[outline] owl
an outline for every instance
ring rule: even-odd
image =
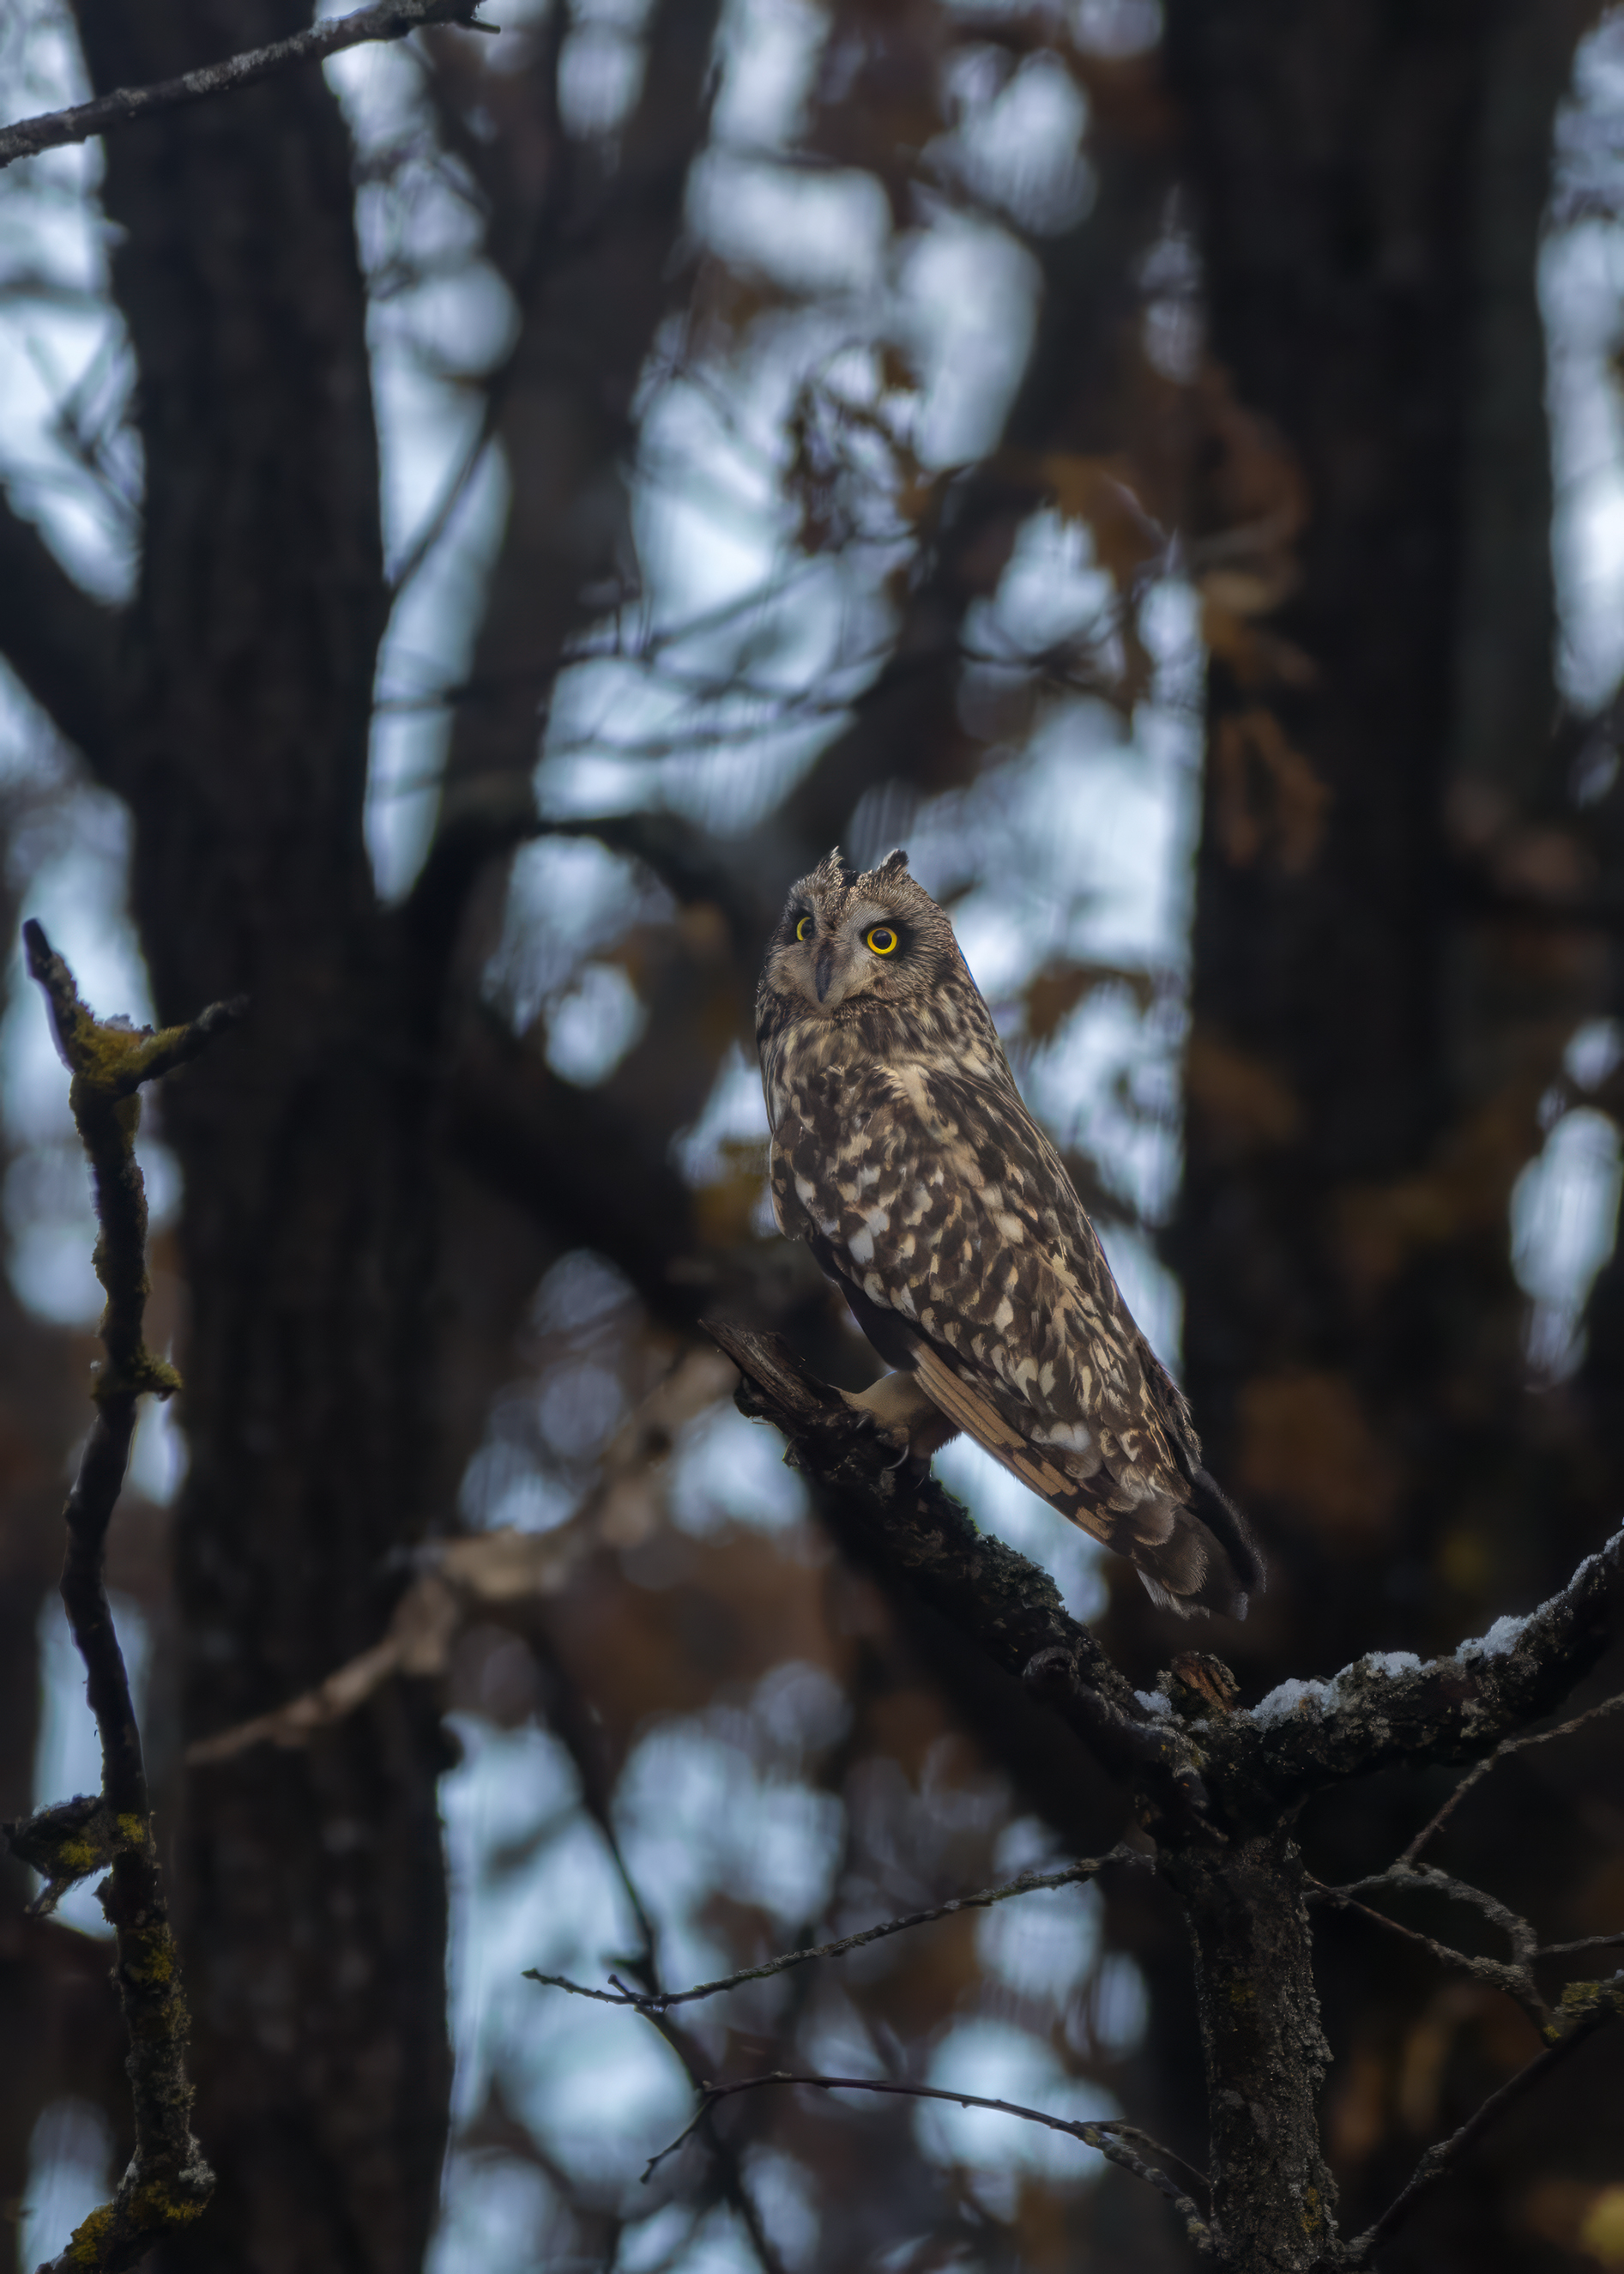
[[[1058,1512],[1131,1561],[1154,1603],[1184,1615],[1217,1610],[1242,1617],[1265,1572],[1245,1522],[1204,1469],[1189,1406],[1133,1321],[1061,1160],[1023,1103],[990,1017],[943,910],[910,876],[900,849],[870,872],[856,874],[836,849],[793,889],[766,955],[756,1000],[757,1040],[771,1134],[771,1186],[779,1230],[807,1242],[891,1373],[851,1399],[906,1457],[925,1458],[962,1430]]]

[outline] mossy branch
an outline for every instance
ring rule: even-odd
[[[68,1539],[60,1592],[83,1663],[103,1754],[102,1795],[57,1806],[6,1831],[13,1848],[46,1873],[45,1907],[73,1879],[107,1866],[99,1897],[116,1933],[115,1980],[132,2048],[127,2061],[135,2121],[135,2153],[111,2201],[91,2213],[44,2274],[111,2274],[136,2264],[161,2237],[198,2218],[209,2199],[214,2180],[190,2127],[192,2090],[184,2067],[189,2021],[159,1868],[140,1738],[102,1575],[107,1530],[124,1478],[140,1391],[168,1396],[181,1385],[174,1369],[147,1349],[143,1330],[147,1294],[146,1192],[134,1150],[139,1087],[196,1056],[216,1032],[242,1015],[242,1003],[214,1005],[190,1025],[155,1032],[96,1019],[80,998],[71,972],[35,922],[23,927],[27,968],[46,991],[58,1049],[72,1076],[69,1100],[92,1170],[100,1231],[94,1261],[107,1299],[100,1330],[107,1357],[94,1381],[95,1417],[64,1511]]]

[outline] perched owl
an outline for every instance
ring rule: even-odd
[[[807,1241],[891,1373],[855,1399],[904,1451],[925,1457],[962,1429],[1060,1513],[1132,1561],[1154,1601],[1184,1615],[1216,1609],[1242,1617],[1264,1569],[1245,1523],[1205,1471],[1188,1404],[1136,1328],[1061,1161],[1021,1102],[995,1027],[956,943],[950,918],[906,873],[906,853],[895,851],[871,873],[853,872],[837,849],[793,890],[766,956],[756,1002],[758,1047],[771,1132],[771,1191],[779,1229]]]

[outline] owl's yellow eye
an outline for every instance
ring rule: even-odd
[[[871,928],[865,936],[865,945],[876,954],[883,956],[891,953],[898,945],[898,936],[891,926],[881,924]]]
[[[803,915],[797,922],[794,936],[797,942],[805,942],[812,937],[815,928],[814,920],[810,915]]]

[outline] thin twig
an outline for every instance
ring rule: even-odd
[[[1590,1950],[1624,1945],[1624,1930],[1580,1939],[1570,1942],[1541,1946],[1530,1954],[1535,1959],[1572,1955]]]
[[[1607,1984],[1590,1985],[1589,2002],[1578,2009],[1565,1998],[1564,2011],[1573,2016],[1560,2038],[1543,2050],[1491,2096],[1453,2135],[1426,2150],[1406,2187],[1370,2229],[1347,2244],[1344,2263],[1352,2269],[1365,2266],[1409,2218],[1419,2198],[1455,2169],[1469,2150],[1513,2104],[1539,2083],[1578,2046],[1610,2022],[1624,2018],[1624,1979]]]
[[[107,1866],[111,1873],[98,1893],[116,1933],[115,1978],[128,2035],[136,2148],[112,2200],[85,2219],[47,2274],[109,2274],[134,2265],[161,2237],[196,2219],[210,2198],[214,2180],[189,2126],[192,2093],[184,2067],[189,2022],[160,1873],[140,1737],[102,1575],[106,1535],[124,1475],[141,1391],[169,1396],[180,1379],[145,1343],[147,1201],[134,1149],[139,1086],[196,1055],[244,1006],[217,1004],[191,1025],[154,1033],[98,1021],[79,998],[72,973],[35,922],[23,927],[28,970],[47,992],[57,1048],[72,1073],[69,1100],[92,1170],[100,1231],[94,1263],[108,1299],[100,1329],[107,1357],[94,1385],[96,1415],[64,1512],[69,1540],[60,1588],[72,1635],[86,1668],[88,1698],[102,1745],[102,1795],[49,1810],[9,1832],[14,1846],[49,1874],[48,1893]]]
[[[721,1978],[673,1992],[641,1993],[626,1990],[612,1975],[614,1990],[599,1990],[534,1969],[526,1969],[525,1978],[605,2003],[651,2012],[717,1995],[751,1981],[767,1978],[813,1961],[835,1958],[890,1936],[976,1908],[984,1908],[1026,1893],[1084,1883],[1094,1879],[1108,1863],[1150,1863],[1152,1859],[1139,1851],[1120,1845],[1103,1856],[1084,1860],[1051,1873],[1031,1872],[997,1886],[953,1899],[938,1907],[899,1916],[820,1946],[792,1951]]]
[[[771,2085],[803,2085],[826,2090],[847,2090],[930,2100],[1010,2115],[1076,2139],[1149,2184],[1173,2203],[1182,2218],[1188,2239],[1203,2255],[1215,2255],[1212,2230],[1195,2202],[1163,2172],[1109,2135],[1117,2129],[1126,2130],[1161,2154],[1167,2154],[1135,2127],[1115,2122],[1068,2120],[1005,2100],[897,2081],[840,2077],[777,2071],[723,2084],[701,2084],[702,2107],[681,2134],[650,2159],[642,2176],[645,2183],[660,2162],[679,2149],[718,2102],[734,2094]]]
[[[362,43],[401,39],[418,27],[455,23],[468,29],[489,32],[497,28],[474,21],[477,0],[381,0],[381,4],[165,80],[138,87],[117,89],[80,105],[29,118],[0,130],[0,168],[53,147],[85,142],[103,132],[153,115],[249,86],[290,67],[318,61]]]
[[[1397,1860],[1402,1864],[1414,1864],[1423,1849],[1447,1821],[1469,1792],[1485,1779],[1500,1759],[1513,1753],[1543,1744],[1573,1734],[1587,1723],[1624,1708],[1624,1692],[1620,1692],[1551,1730],[1506,1739],[1492,1753],[1473,1766],[1426,1824],[1417,1833]]]
[[[1512,1997],[1544,2034],[1552,2022],[1551,2009],[1524,1964],[1464,1954],[1352,1897],[1345,1889],[1310,1882],[1308,1901],[1331,1904],[1344,1911],[1355,1913],[1383,1927],[1387,1931],[1424,1949],[1440,1963],[1458,1969]]]
[[[1424,1936],[1417,1935],[1440,1958],[1506,1992],[1522,2007],[1543,2035],[1549,2035],[1553,2020],[1552,2011],[1530,1969],[1539,1946],[1532,1925],[1486,1891],[1427,1864],[1399,1861],[1385,1871],[1336,1888],[1320,1889],[1320,1899],[1344,1901],[1361,1894],[1385,1889],[1402,1891],[1421,1887],[1473,1908],[1507,1935],[1512,1952],[1510,1962],[1469,1955]],[[1357,1906],[1390,1926],[1398,1924],[1365,1905]]]
[[[659,1981],[655,1929],[613,1825],[609,1790],[595,1726],[561,1663],[532,1639],[532,1646],[554,1679],[548,1719],[576,1769],[582,1789],[582,1804],[598,1828],[620,1879],[641,1939],[641,1950],[622,1962],[646,1984],[649,1999],[643,2015],[680,2059],[695,2091],[703,2091],[703,2054],[695,2039],[658,2009]],[[733,2145],[707,2123],[708,2144],[712,2154],[718,2188],[743,2225],[763,2274],[786,2274],[745,2179],[741,2159]],[[702,2106],[695,2124],[707,2120],[709,2111]]]

